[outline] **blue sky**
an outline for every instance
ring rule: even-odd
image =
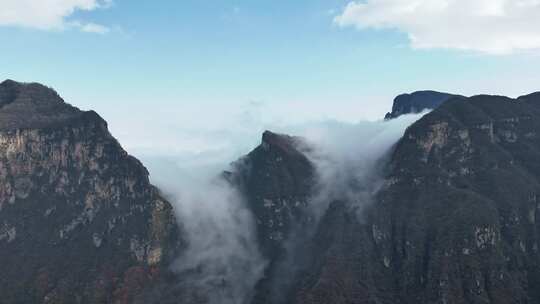
[[[540,76],[537,72],[540,62],[535,45],[518,42],[503,48],[493,48],[482,31],[467,36],[469,19],[463,18],[464,28],[440,36],[426,31],[434,24],[423,24],[424,29],[412,21],[434,12],[423,7],[416,8],[411,16],[388,14],[408,1],[393,0],[386,7],[378,0],[355,2],[343,0],[283,1],[181,1],[73,0],[73,7],[54,15],[56,25],[31,24],[33,5],[19,8],[16,0],[5,0],[22,18],[3,22],[0,10],[0,36],[3,42],[0,52],[0,78],[40,82],[53,87],[69,102],[85,109],[95,109],[106,118],[117,136],[125,139],[126,145],[138,149],[140,140],[128,134],[147,131],[149,139],[164,129],[193,134],[193,130],[207,129],[220,130],[232,124],[243,124],[246,128],[257,119],[257,129],[269,124],[305,122],[311,120],[333,119],[349,121],[380,118],[390,109],[393,97],[400,93],[423,89],[432,89],[464,94],[491,93],[515,96],[540,89]],[[190,134],[190,139],[179,144],[205,147],[203,141]],[[534,18],[515,8],[500,6],[518,17]],[[492,13],[493,8],[486,5],[472,8]],[[536,3],[519,1],[535,7],[526,9],[537,13]],[[523,32],[524,28],[508,24],[508,28]],[[439,9],[440,19],[452,16]],[[165,136],[162,141],[165,147],[169,137]]]

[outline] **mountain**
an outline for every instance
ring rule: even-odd
[[[82,111],[64,102],[54,90],[36,83],[20,83],[8,80],[0,84],[0,285],[1,303],[133,303],[138,295],[166,272],[166,267],[179,248],[179,231],[170,205],[149,182],[147,170],[138,160],[127,154],[107,130],[107,123],[94,111]]]
[[[326,203],[323,214],[315,214],[311,207],[320,185],[318,167],[311,155],[315,148],[306,139],[266,131],[259,146],[236,162],[221,176],[242,193],[256,223],[258,247],[268,263],[263,277],[256,286],[252,304],[356,303],[361,304],[502,303],[540,303],[540,92],[514,99],[498,96],[449,97],[409,127],[387,156],[381,158],[383,183],[368,204],[361,209],[350,195]],[[82,111],[65,103],[55,91],[42,85],[6,81],[0,84],[0,283],[1,303],[193,303],[188,276],[170,274],[167,267],[189,243],[182,238],[182,225],[176,221],[171,205],[148,180],[148,172],[138,160],[127,154],[109,132],[105,121],[93,111]],[[394,117],[423,108],[418,103],[407,108],[395,106]],[[235,282],[223,282],[222,287]]]
[[[463,98],[463,96],[433,91],[418,91],[410,94],[403,94],[396,97],[393,103],[392,111],[386,114],[385,119],[389,119],[396,118],[404,114],[419,113],[427,109],[431,110],[436,108],[447,100],[454,98]]]
[[[267,303],[274,300],[273,294],[275,289],[286,283],[287,278],[283,278],[282,265],[297,252],[292,252],[288,245],[299,245],[288,242],[295,232],[306,230],[313,218],[308,209],[309,200],[314,190],[316,179],[315,167],[304,153],[307,146],[304,139],[266,131],[262,137],[261,144],[250,153],[233,164],[233,172],[228,172],[228,178],[232,184],[238,188],[245,198],[251,211],[255,217],[259,246],[263,255],[271,264],[266,270],[264,277],[257,285],[254,303]],[[296,243],[300,240],[294,239]]]
[[[263,252],[267,257],[274,258],[280,255],[282,249],[282,241],[286,239],[291,228],[303,218],[303,210],[312,192],[315,176],[315,169],[309,160],[300,150],[302,143],[301,138],[266,131],[263,135],[261,145],[246,156],[233,164],[234,170],[233,182],[241,188],[257,219],[258,237],[262,245]]]
[[[307,233],[302,245],[290,248],[287,244],[287,233],[280,241],[280,245],[289,249],[283,254],[295,257],[292,263],[282,256],[274,257],[264,278],[258,288],[254,303],[514,303],[540,303],[540,221],[538,214],[540,207],[540,93],[516,98],[483,95],[466,98],[454,98],[441,105],[408,128],[404,136],[394,148],[387,166],[384,186],[377,194],[372,204],[359,217],[353,202],[331,201],[330,206],[312,233]],[[280,198],[285,186],[270,181],[282,181],[287,185],[304,185],[300,189],[313,189],[313,164],[301,156],[297,141],[286,136],[273,134],[271,142],[264,138],[262,144],[242,161],[248,163],[267,164],[250,166],[243,183],[250,193],[248,202],[260,224],[261,236],[271,235],[272,231],[282,232],[281,227],[291,226],[289,221],[305,221],[305,218],[292,216],[287,207],[287,220],[283,226],[264,225],[265,220],[276,218],[275,202],[288,201]],[[310,204],[309,191],[300,193],[299,197],[305,198],[299,206]],[[277,203],[277,214],[281,213],[285,204]],[[261,239],[262,248],[267,247],[268,240]],[[255,191],[262,187],[269,187],[267,191]],[[292,162],[304,164],[295,168]]]

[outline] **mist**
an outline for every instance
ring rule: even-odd
[[[253,127],[236,129],[232,126],[222,135],[229,134],[231,142],[223,144],[219,150],[208,149],[196,153],[188,152],[175,155],[149,152],[139,156],[149,169],[152,182],[160,188],[172,203],[186,242],[185,249],[173,265],[173,269],[182,279],[180,283],[182,289],[188,291],[182,303],[235,304],[249,303],[253,295],[255,284],[262,278],[267,262],[258,250],[254,217],[241,194],[221,177],[222,172],[229,169],[229,164],[260,144],[260,136],[265,129],[305,138],[308,148],[304,152],[315,166],[317,175],[315,190],[309,203],[309,211],[317,223],[332,201],[343,201],[349,203],[360,216],[364,207],[370,203],[384,181],[383,168],[384,161],[407,127],[424,114],[405,116],[389,121],[349,123],[331,120],[285,125],[256,123],[251,121]],[[276,272],[283,276],[280,286],[276,286],[276,293],[283,292],[282,286],[294,277],[294,253],[290,259],[282,263],[283,271]],[[306,233],[294,231],[284,245],[293,253],[304,240],[299,239],[299,235],[306,237]],[[227,137],[221,137],[221,141],[227,141]],[[275,297],[278,303],[281,295]]]
[[[330,203],[336,201],[346,202],[349,206],[355,208],[360,216],[365,206],[372,202],[373,197],[384,183],[384,169],[393,147],[403,135],[407,127],[427,113],[404,115],[388,121],[366,121],[353,124],[334,121],[304,126],[298,130],[298,134],[307,139],[310,147],[305,153],[315,166],[317,174],[317,182],[310,204],[310,210],[317,219],[321,217]]]
[[[172,270],[181,277],[180,285],[183,295],[182,303],[235,304],[249,303],[255,283],[259,280],[263,273],[266,263],[258,251],[253,216],[247,208],[241,195],[220,176],[217,166],[211,166],[206,163],[189,163],[188,168],[183,168],[176,160],[154,157],[147,161],[153,176],[153,181],[164,193],[173,206],[186,243],[184,250],[172,265]]]

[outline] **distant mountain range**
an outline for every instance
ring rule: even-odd
[[[308,208],[317,185],[316,167],[306,152],[311,147],[301,138],[269,132],[263,134],[260,146],[233,164],[233,169],[221,177],[241,192],[256,220],[259,248],[269,262],[263,278],[257,283],[252,303],[421,304],[436,303],[540,303],[540,106],[540,92],[514,99],[487,95],[468,97],[428,91],[398,96],[386,120],[428,109],[432,110],[407,129],[384,164],[384,183],[360,218],[352,201],[332,200],[317,222]],[[42,85],[6,81],[0,84],[0,289],[1,303],[204,303],[185,296],[188,292],[175,282],[183,279],[168,271],[168,266],[187,246],[182,234],[182,223],[177,223],[170,204],[148,180],[148,173],[140,162],[126,153],[108,131],[106,122],[94,112],[85,112],[67,104],[53,90]]]

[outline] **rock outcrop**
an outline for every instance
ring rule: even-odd
[[[141,292],[161,277],[178,247],[179,235],[171,206],[149,182],[147,171],[139,161],[126,153],[108,131],[106,122],[93,111],[85,112],[65,103],[54,90],[38,84],[28,84],[6,81],[0,84],[0,271],[0,303],[133,303]]]
[[[396,118],[402,115],[409,114],[419,113],[425,110],[431,110],[436,108],[448,100],[454,98],[464,98],[463,96],[433,91],[419,91],[409,94],[403,94],[396,97],[393,104],[392,111],[386,114],[385,118],[386,120]]]

